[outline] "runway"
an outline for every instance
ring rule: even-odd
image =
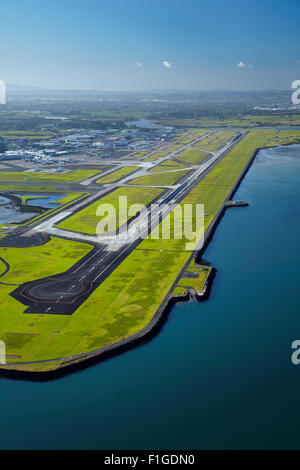
[[[226,144],[221,150],[216,152],[209,160],[187,175],[172,189],[166,191],[158,200],[156,210],[150,214],[150,210],[133,219],[129,226],[127,237],[121,239],[116,238],[114,245],[114,250],[110,249],[111,243],[107,243],[104,237],[96,237],[93,249],[66,272],[49,277],[28,282],[16,288],[10,295],[26,306],[25,314],[72,315],[78,308],[91,294],[122,262],[143,240],[147,234],[151,232],[191,191],[211,170],[245,135],[241,133]],[[40,227],[47,233],[47,223],[50,235],[53,220],[42,223]],[[84,205],[86,201],[78,203],[79,209]],[[53,218],[60,220],[61,213]],[[36,236],[36,227],[31,234]],[[90,202],[94,201],[95,196],[91,196]],[[27,238],[19,236],[19,241]]]

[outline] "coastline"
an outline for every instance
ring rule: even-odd
[[[1,367],[0,376],[16,379],[35,381],[44,381],[53,380],[83,369],[91,365],[98,363],[103,360],[113,357],[147,342],[153,338],[160,330],[166,322],[169,314],[173,306],[177,303],[189,300],[189,296],[179,297],[175,298],[171,296],[174,288],[193,259],[197,259],[202,256],[214,234],[227,209],[230,207],[227,203],[236,192],[254,161],[259,151],[270,147],[262,147],[255,150],[237,180],[228,193],[225,200],[206,231],[204,237],[204,242],[202,248],[193,252],[181,270],[179,274],[159,308],[150,322],[144,329],[134,335],[100,349],[87,353],[80,354],[80,355],[48,360],[5,365]],[[37,364],[51,364],[55,364],[59,363],[58,368],[45,371],[36,371],[22,370],[22,367]],[[201,296],[200,301],[207,299],[217,270],[213,269],[212,274],[207,281],[207,291],[203,297]],[[282,144],[275,147],[283,146]],[[11,366],[15,368],[8,368]]]

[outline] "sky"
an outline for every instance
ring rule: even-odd
[[[293,81],[300,78],[300,0],[109,0],[0,0],[0,79],[10,83],[53,89],[143,90],[160,89],[205,90],[223,89],[238,90],[269,89],[288,89]]]

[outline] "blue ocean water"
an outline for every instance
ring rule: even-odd
[[[300,197],[300,145],[261,151],[240,187],[234,199],[249,201],[250,207],[228,209],[203,257],[218,269],[209,300],[202,303],[177,304],[172,310],[167,321],[158,335],[146,344],[114,358],[58,380],[45,383],[34,383],[0,378],[0,449],[138,449],[300,449],[300,367],[291,363],[291,343],[300,337],[300,251],[299,247],[300,231],[299,215]]]

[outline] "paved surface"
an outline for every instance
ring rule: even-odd
[[[0,246],[35,246],[46,242],[51,235],[84,242],[92,244],[94,248],[66,272],[42,279],[33,280],[18,287],[10,294],[15,298],[27,306],[25,313],[71,315],[88,297],[121,263],[141,242],[147,234],[157,226],[165,216],[175,208],[181,200],[185,198],[206,174],[243,138],[244,134],[240,132],[220,150],[213,153],[211,157],[188,173],[174,186],[168,188],[157,200],[157,209],[151,213],[151,222],[149,216],[149,210],[134,218],[130,222],[128,231],[119,234],[94,236],[66,231],[56,227],[59,222],[81,210],[110,192],[117,186],[107,185],[86,198],[69,206],[67,210],[59,211],[37,223],[31,228],[21,228],[10,237],[0,240]],[[198,142],[208,136],[205,135],[158,160],[161,162],[175,156],[183,150]],[[131,176],[121,179],[118,185],[126,184]],[[133,177],[139,173],[145,172],[145,168],[141,168]],[[157,159],[152,166],[158,164]]]

